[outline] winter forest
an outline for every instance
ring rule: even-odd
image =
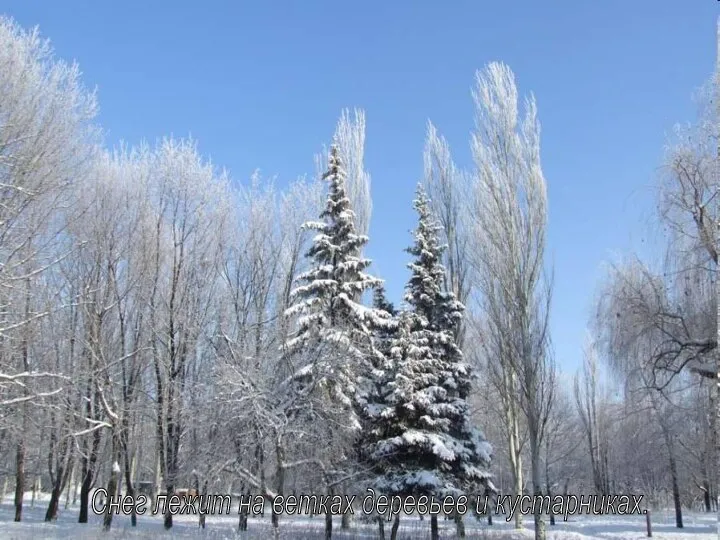
[[[337,124],[327,126],[327,146],[318,149],[315,172],[281,184],[259,174],[239,180],[200,154],[194,139],[171,137],[136,145],[108,145],[96,116],[98,103],[73,60],[58,57],[41,29],[25,28],[6,16],[0,19],[0,535],[91,538],[175,535],[220,538],[611,538],[600,533],[566,528],[575,520],[601,521],[608,516],[566,515],[555,509],[495,513],[497,501],[505,496],[642,495],[641,514],[629,516],[613,538],[644,538],[652,520],[657,538],[713,538],[719,513],[718,290],[720,151],[717,73],[698,83],[696,120],[671,132],[653,190],[662,254],[623,253],[607,264],[594,294],[580,370],[567,372],[556,358],[549,326],[553,303],[554,271],[546,240],[549,203],[541,156],[542,103],[518,87],[513,70],[503,62],[491,62],[469,76],[468,114],[474,114],[470,167],[456,165],[449,143],[431,121],[418,154],[425,168],[411,199],[396,202],[414,210],[415,222],[396,264],[407,265],[402,301],[392,302],[366,251],[373,208],[371,177],[364,164],[366,116],[362,109],[339,110]],[[465,497],[467,508],[434,513],[369,511],[362,505],[368,491],[400,501]],[[341,504],[306,513],[278,512],[272,500],[303,495],[327,496]],[[232,495],[232,513],[216,512],[201,503],[207,494]],[[176,494],[188,512],[150,512],[160,495],[166,501]],[[104,495],[148,502],[112,513]]]

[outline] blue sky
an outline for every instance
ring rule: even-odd
[[[469,134],[473,126],[472,85],[475,71],[494,59],[504,61],[515,71],[521,92],[535,92],[542,126],[542,158],[549,191],[549,256],[556,265],[552,328],[557,360],[565,370],[574,370],[580,361],[585,330],[604,261],[633,248],[643,248],[653,208],[653,188],[667,134],[674,123],[693,119],[692,91],[709,77],[715,62],[715,26],[720,4],[713,0],[655,0],[457,1],[331,2],[326,0],[233,2],[127,1],[123,2],[0,0],[0,11],[26,26],[38,25],[60,57],[79,61],[87,86],[97,86],[101,110],[99,119],[107,133],[108,143],[150,141],[167,134],[196,137],[202,152],[244,182],[255,168],[284,182],[314,170],[313,155],[329,140],[342,107],[363,107],[367,115],[366,167],[372,176],[373,213],[369,251],[376,273],[387,280],[391,299],[399,301],[406,276],[404,252],[415,220],[410,203],[422,170],[422,152],[426,122],[430,118],[448,139],[459,165],[470,165]]]

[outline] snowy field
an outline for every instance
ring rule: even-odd
[[[44,497],[31,508],[29,496],[25,503],[23,523],[13,522],[14,511],[9,497],[0,507],[0,540],[25,540],[66,538],[77,539],[116,539],[123,538],[142,539],[165,538],[236,539],[272,539],[272,529],[268,519],[249,519],[248,532],[237,532],[237,515],[208,516],[205,530],[198,529],[197,516],[175,516],[173,529],[168,532],[163,529],[161,516],[139,516],[137,528],[131,528],[128,516],[114,516],[112,531],[107,535],[101,531],[101,518],[91,514],[89,524],[77,525],[78,508],[72,506],[65,510],[62,505],[57,523],[48,524],[43,521],[47,501]],[[555,527],[548,527],[548,540],[623,539],[646,539],[645,516],[628,516],[573,516],[565,524],[561,518]],[[685,528],[681,531],[674,527],[674,516],[671,511],[655,513],[652,518],[653,538],[668,540],[717,540],[715,514],[689,513],[684,514]],[[466,520],[467,539],[519,540],[533,538],[532,530],[517,531],[499,515],[491,527],[472,518]],[[324,522],[321,516],[313,518],[297,517],[281,519],[279,539],[324,539]],[[342,531],[338,517],[334,525],[333,538],[349,540],[377,538],[376,525],[369,525],[354,521],[351,530]],[[402,539],[429,539],[429,521],[404,517],[398,537]],[[440,520],[441,538],[455,538],[454,525],[449,521]],[[390,523],[386,528],[386,538],[389,537]],[[531,526],[531,516],[526,523]]]

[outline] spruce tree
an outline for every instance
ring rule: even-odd
[[[449,293],[443,291],[444,268],[441,263],[443,248],[439,243],[439,227],[432,218],[428,198],[419,186],[414,206],[419,217],[413,246],[407,250],[414,258],[409,265],[411,273],[404,298],[409,309],[400,315],[400,323],[390,351],[393,362],[393,374],[382,395],[385,403],[376,405],[373,438],[366,446],[366,454],[378,475],[374,486],[387,494],[404,495],[458,495],[489,484],[490,447],[480,432],[471,426],[469,408],[466,399],[470,389],[470,370],[454,340],[454,331],[462,315],[463,306]]]
[[[372,407],[366,407],[365,415],[366,425],[371,429],[374,421],[373,417],[379,411],[378,407],[383,408],[386,401],[387,387],[394,374],[393,368],[392,347],[398,331],[397,313],[393,304],[386,299],[384,286],[382,284],[375,287],[373,297],[373,308],[383,315],[379,325],[372,325],[372,331],[374,343],[373,358],[371,370],[367,375],[369,382],[369,391],[367,397],[367,403],[373,403]]]
[[[386,313],[394,317],[397,313],[394,305],[387,299],[385,289],[383,284],[379,284],[374,288],[373,297],[373,307]]]
[[[375,459],[371,455],[376,444],[385,438],[394,425],[394,408],[390,405],[392,398],[392,384],[395,372],[395,362],[392,351],[400,329],[395,308],[387,299],[383,285],[379,285],[374,289],[373,302],[373,307],[383,313],[387,313],[391,319],[382,320],[383,324],[373,327],[373,333],[375,349],[374,362],[371,370],[368,374],[369,383],[367,392],[361,405],[364,428],[362,436],[358,441],[358,446],[361,459],[377,475],[384,473],[383,458]]]
[[[325,388],[331,398],[350,410],[354,408],[360,390],[358,383],[372,362],[375,352],[372,341],[372,328],[381,326],[388,318],[388,314],[360,304],[364,291],[381,285],[382,281],[364,272],[372,262],[358,255],[369,238],[356,233],[352,208],[345,189],[345,173],[337,148],[334,144],[330,149],[328,169],[323,178],[330,183],[326,207],[320,215],[321,221],[306,222],[303,228],[318,231],[306,256],[312,261],[309,269],[297,277],[297,286],[290,293],[291,305],[286,311],[286,316],[296,319],[296,330],[286,344],[286,353],[301,359],[300,366],[293,378],[305,388]],[[357,428],[357,419],[353,414],[352,419]]]
[[[397,313],[393,304],[386,299],[384,286],[382,284],[374,288],[373,301],[373,307],[385,316],[380,320],[381,325],[373,325],[372,330],[374,342],[373,360],[370,373],[368,373],[369,385],[369,390],[366,401],[372,405],[365,408],[365,419],[367,427],[372,430],[375,419],[375,415],[385,408],[388,389],[388,385],[394,375],[393,366],[392,347],[398,331]]]

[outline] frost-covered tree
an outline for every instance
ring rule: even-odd
[[[368,234],[372,209],[372,203],[370,194],[371,178],[369,174],[364,168],[365,120],[365,112],[361,109],[354,109],[352,118],[348,109],[344,109],[338,122],[335,134],[338,151],[347,171],[346,190],[355,214],[355,226],[358,233],[363,234]]]
[[[488,372],[498,388],[503,404],[510,453],[514,471],[516,495],[522,493],[522,473],[521,424],[526,423],[533,491],[536,496],[542,493],[541,449],[547,421],[552,407],[555,370],[549,330],[549,315],[552,296],[552,271],[545,259],[547,220],[547,187],[540,160],[540,128],[535,100],[531,95],[521,106],[514,72],[505,64],[492,62],[476,74],[476,84],[473,94],[476,110],[476,127],[471,144],[475,167],[473,185],[473,236],[472,263],[480,316],[486,329],[481,344]],[[544,540],[545,530],[542,514],[534,508],[535,540]],[[521,525],[518,513],[515,526]]]
[[[370,372],[365,373],[370,383],[362,401],[362,415],[368,429],[364,434],[360,442],[361,450],[371,445],[382,436],[383,430],[379,425],[383,423],[382,413],[388,409],[389,385],[394,375],[394,364],[392,356],[392,350],[398,331],[397,311],[392,303],[388,301],[382,284],[375,287],[373,294],[373,306],[382,316],[380,325],[376,325],[371,328],[373,336],[374,354]]]
[[[380,285],[382,281],[365,272],[372,261],[361,256],[362,248],[368,241],[367,236],[357,233],[352,205],[346,191],[346,175],[337,144],[330,149],[328,169],[322,177],[330,183],[326,207],[320,215],[322,221],[306,222],[302,228],[318,231],[306,256],[311,261],[309,268],[297,277],[297,285],[290,293],[290,306],[284,314],[295,322],[295,330],[285,345],[285,353],[298,368],[291,378],[294,400],[290,416],[303,417],[304,427],[310,426],[325,443],[318,451],[317,463],[323,471],[326,490],[348,489],[347,480],[353,476],[348,471],[354,462],[347,454],[353,449],[352,440],[363,424],[363,406],[372,390],[373,370],[382,357],[373,344],[373,329],[393,324],[387,313],[361,304],[363,293]],[[326,535],[331,535],[332,521],[328,513],[326,517]],[[298,406],[298,395],[304,405]]]
[[[392,394],[391,382],[394,376],[395,363],[391,353],[399,329],[396,308],[387,298],[384,287],[381,283],[373,289],[373,308],[379,311],[384,317],[380,320],[381,324],[372,326],[374,350],[373,360],[365,377],[368,383],[367,390],[359,401],[359,406],[363,428],[362,435],[356,439],[358,455],[363,467],[373,475],[382,474],[385,470],[386,460],[381,456],[378,460],[370,454],[377,443],[385,437],[394,424],[394,414],[389,414],[393,408],[389,405]],[[378,515],[379,536],[384,539],[384,524],[385,516]],[[396,539],[399,523],[399,516],[398,515],[392,528],[391,540]]]
[[[431,201],[432,210],[441,227],[441,239],[447,246],[443,254],[446,276],[445,288],[453,292],[458,300],[464,304],[468,301],[471,289],[470,259],[469,255],[472,233],[470,210],[471,176],[456,166],[453,160],[448,142],[438,131],[432,123],[428,121],[424,154],[424,173],[423,184]],[[461,348],[464,344],[465,330],[462,324],[458,326],[456,339]]]
[[[364,167],[365,135],[366,127],[365,112],[361,109],[354,109],[351,114],[350,109],[343,109],[337,122],[333,138],[333,144],[346,172],[345,185],[345,190],[354,214],[354,222],[356,233],[364,235],[368,234],[372,209],[372,203],[370,190],[371,184],[371,177]],[[323,147],[322,151],[315,155],[316,171],[319,177],[323,175],[330,153],[330,148]]]
[[[469,408],[466,400],[470,387],[470,370],[454,340],[454,332],[463,308],[453,294],[442,291],[446,271],[441,263],[443,247],[439,242],[439,226],[432,218],[428,198],[420,186],[414,204],[419,216],[414,245],[407,251],[415,258],[409,265],[411,273],[404,298],[410,308],[401,315],[400,327],[393,344],[394,377],[388,384],[387,407],[377,412],[377,441],[368,448],[368,456],[377,466],[379,475],[374,485],[383,492],[396,495],[458,495],[483,484],[488,484],[491,449],[481,432],[471,426]],[[437,539],[437,519],[434,515],[431,520],[432,537]]]
[[[388,300],[384,286],[381,284],[376,286],[373,292],[373,307],[376,309],[381,310],[393,316],[397,314],[394,304]]]
[[[70,372],[65,363],[50,361],[62,347],[44,340],[41,328],[57,310],[63,281],[49,277],[58,271],[58,263],[74,248],[66,241],[65,232],[70,222],[80,219],[82,213],[75,196],[79,187],[91,174],[90,164],[100,137],[94,120],[97,107],[95,96],[82,85],[79,68],[56,57],[50,43],[41,36],[37,28],[26,30],[10,19],[0,15],[0,415],[4,431],[0,438],[14,445],[15,495],[15,521],[22,521],[23,500],[31,467],[32,438],[41,432],[32,428],[40,409],[50,410],[45,400],[69,400]],[[43,433],[50,448],[47,453],[55,456],[55,447],[68,447],[63,443],[55,445],[54,434]],[[62,474],[50,463],[51,480]],[[47,423],[61,431],[65,422]]]
[[[373,295],[373,306],[383,317],[379,319],[382,324],[372,327],[374,346],[374,359],[369,379],[372,383],[370,392],[367,397],[368,403],[375,399],[378,404],[385,403],[388,382],[393,375],[392,349],[398,330],[397,311],[392,303],[386,297],[384,287],[381,285],[375,288]],[[379,410],[371,405],[370,409]],[[390,319],[385,318],[386,314]]]
[[[368,240],[367,236],[356,233],[353,210],[345,188],[346,174],[336,145],[330,151],[328,171],[323,176],[329,183],[329,192],[325,210],[319,215],[323,221],[307,222],[302,227],[318,232],[306,256],[312,260],[312,266],[296,278],[298,285],[290,294],[292,304],[286,311],[287,317],[296,317],[296,331],[286,344],[288,354],[299,353],[307,360],[294,375],[295,380],[317,386],[326,388],[332,399],[346,407],[351,407],[357,390],[357,376],[363,369],[372,351],[371,328],[383,324],[384,315],[377,310],[362,305],[359,300],[364,292],[381,284],[381,280],[365,272],[372,261],[357,255]],[[352,422],[357,425],[357,419],[352,417]]]

